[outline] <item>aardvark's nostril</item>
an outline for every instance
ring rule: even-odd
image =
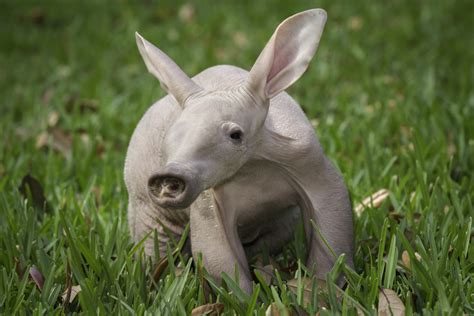
[[[159,198],[175,198],[185,191],[185,183],[183,180],[176,177],[168,176],[163,176],[159,177],[156,177],[152,179],[149,184],[150,185],[150,189],[155,196]]]
[[[166,208],[184,208],[189,206],[196,198],[200,192],[197,188],[196,183],[196,176],[184,166],[174,163],[170,163],[154,174],[149,177],[148,182],[148,194],[152,201],[158,206]]]
[[[161,190],[164,195],[173,195],[178,194],[184,191],[185,187],[184,182],[180,179],[173,177],[166,177],[168,178],[164,178],[161,184]]]

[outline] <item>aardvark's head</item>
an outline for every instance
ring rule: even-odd
[[[269,100],[292,84],[304,73],[318,46],[326,19],[325,11],[318,9],[303,12],[290,17],[280,24],[263,50],[249,73],[246,81],[228,90],[209,91],[198,85],[191,79],[164,53],[137,33],[136,37],[138,47],[148,69],[160,82],[163,88],[174,97],[183,110],[165,134],[162,151],[166,163],[149,178],[148,185],[150,196],[158,205],[168,208],[184,208],[189,206],[202,191],[223,183],[234,175],[251,157],[254,146],[259,139],[268,112]]]

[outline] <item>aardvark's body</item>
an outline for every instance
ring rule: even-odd
[[[191,79],[165,54],[137,34],[137,43],[149,71],[155,75],[169,95],[160,100],[149,109],[136,128],[128,149],[125,168],[125,179],[129,195],[129,225],[133,239],[138,242],[153,230],[157,231],[160,252],[164,253],[168,240],[163,225],[178,239],[189,221],[192,255],[202,254],[206,270],[219,279],[222,271],[232,275],[236,264],[240,270],[240,286],[251,292],[251,276],[246,256],[267,247],[272,251],[277,251],[292,238],[296,223],[302,215],[310,249],[307,264],[321,278],[332,268],[335,258],[319,236],[323,235],[336,254],[346,253],[351,265],[353,253],[352,211],[347,191],[341,177],[325,156],[310,124],[299,106],[284,90],[301,76],[315,52],[327,17],[323,10],[316,9],[303,12],[288,18],[279,26],[252,68],[250,72],[231,66],[216,66],[205,70]],[[154,256],[154,239],[151,233],[145,244],[145,251],[149,256]],[[315,221],[319,234],[310,225],[310,219]]]

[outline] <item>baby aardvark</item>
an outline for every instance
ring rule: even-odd
[[[302,215],[309,248],[306,264],[321,278],[332,268],[336,259],[321,238],[325,238],[336,255],[345,253],[351,266],[354,251],[352,210],[347,190],[342,178],[324,154],[311,126],[300,107],[284,90],[292,84],[303,74],[316,51],[326,20],[326,11],[314,8],[291,16],[279,25],[249,72],[236,66],[220,65],[209,68],[190,79],[168,56],[137,33],[136,38],[138,47],[147,67],[169,94],[154,104],[145,114],[134,131],[127,153],[125,167],[125,180],[129,195],[128,218],[132,237],[137,243],[153,230],[157,231],[159,248],[163,256],[169,239],[162,226],[164,225],[178,241],[186,225],[190,222],[190,241],[193,257],[201,253],[205,267],[210,274],[219,280],[222,272],[233,275],[235,266],[239,268],[239,285],[249,293],[252,289],[252,279],[246,255],[254,254],[266,246],[272,252],[278,251],[292,238],[296,225]],[[145,242],[145,253],[154,256],[154,239],[151,233]],[[318,232],[311,226],[311,220],[315,221]]]

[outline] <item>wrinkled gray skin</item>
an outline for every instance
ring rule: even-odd
[[[219,279],[222,272],[233,275],[236,264],[240,272],[239,286],[251,293],[251,275],[246,255],[254,254],[265,246],[275,253],[292,238],[297,221],[303,216],[309,248],[307,264],[320,277],[324,277],[336,260],[309,222],[314,221],[337,255],[345,253],[351,266],[353,255],[353,233],[352,212],[348,193],[342,178],[324,154],[311,126],[298,104],[284,91],[304,73],[317,48],[326,20],[326,11],[315,9],[294,15],[280,24],[249,72],[237,67],[224,65],[208,68],[191,79],[164,53],[137,34],[137,44],[149,71],[154,75],[169,94],[154,104],[141,119],[133,135],[128,149],[125,166],[125,179],[129,195],[128,219],[132,237],[137,243],[153,230],[157,231],[159,245],[163,255],[169,239],[160,222],[167,227],[178,241],[186,224],[190,221],[190,240],[193,257],[202,254],[205,267],[210,274]],[[151,236],[145,242],[145,253],[154,256],[154,242]]]

